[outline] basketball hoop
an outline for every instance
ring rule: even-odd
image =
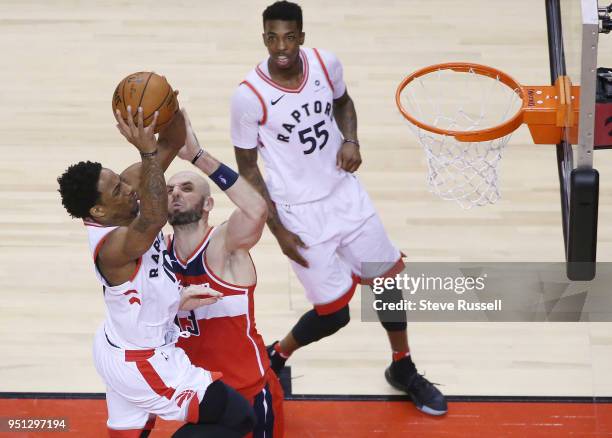
[[[429,170],[428,181],[431,191],[444,199],[457,201],[464,209],[495,203],[499,198],[499,165],[504,147],[515,130],[523,123],[528,124],[535,144],[558,144],[567,128],[571,134],[576,132],[579,88],[571,85],[567,77],[560,78],[554,86],[523,86],[506,73],[491,67],[470,63],[445,63],[425,67],[406,77],[399,85],[396,94],[396,103],[401,113],[409,122],[425,151]]]

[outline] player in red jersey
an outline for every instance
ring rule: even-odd
[[[257,418],[252,437],[283,437],[283,423],[282,409],[283,393],[276,375],[271,369],[264,342],[256,329],[254,318],[254,292],[256,285],[256,273],[249,251],[260,239],[267,216],[267,206],[260,194],[243,178],[229,168],[223,165],[201,148],[186,117],[187,134],[185,147],[178,153],[180,157],[190,161],[216,183],[237,207],[227,220],[215,228],[207,221],[214,204],[208,184],[204,178],[193,172],[179,172],[167,181],[169,222],[173,226],[174,235],[168,237],[168,249],[173,261],[173,269],[181,285],[205,285],[223,294],[223,298],[212,305],[197,308],[189,312],[181,311],[178,315],[181,330],[191,333],[190,337],[179,340],[178,346],[183,348],[194,365],[222,372],[224,381],[252,402]]]

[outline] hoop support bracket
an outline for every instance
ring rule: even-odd
[[[554,86],[523,86],[524,100],[523,123],[528,125],[534,144],[559,144],[563,138],[564,132],[568,134],[569,143],[576,143],[579,106],[579,99],[580,87],[571,85],[569,77],[563,76],[558,78]]]

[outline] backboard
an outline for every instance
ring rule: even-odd
[[[599,175],[593,167],[594,124],[595,116],[599,22],[597,0],[546,0],[546,7],[551,83],[555,83],[559,77],[568,76],[573,86],[580,86],[579,92],[572,93],[573,105],[578,104],[580,109],[577,129],[566,129],[563,140],[557,146],[557,156],[560,185],[564,240],[568,265],[567,273],[569,278],[575,280],[591,280],[595,275]]]

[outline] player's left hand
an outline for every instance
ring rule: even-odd
[[[337,167],[351,173],[355,172],[360,166],[362,162],[359,147],[355,144],[351,142],[344,142],[341,147],[337,155]]]
[[[159,139],[160,141],[164,140],[169,146],[175,150],[179,150],[185,143],[186,132],[185,127],[185,123],[182,111],[179,109],[173,116],[171,120],[159,133]],[[176,97],[179,92],[177,90],[174,92]]]
[[[185,160],[190,161],[196,156],[201,148],[200,144],[191,125],[191,123],[187,112],[185,108],[182,108],[181,111],[183,115],[186,135],[185,139],[185,143],[183,147],[179,150],[178,154],[180,158]]]
[[[181,293],[179,309],[185,311],[190,311],[202,306],[213,304],[223,297],[222,293],[214,290],[207,286],[199,285],[191,285],[182,289]]]

